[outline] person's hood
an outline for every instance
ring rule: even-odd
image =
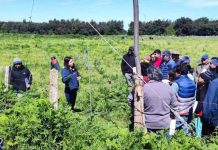
[[[22,65],[18,68],[14,67],[16,66],[14,64],[12,68],[14,71],[19,71],[24,69],[24,66]]]

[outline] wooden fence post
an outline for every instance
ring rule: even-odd
[[[54,110],[57,110],[58,108],[58,70],[54,69],[51,69],[50,74],[50,93],[49,97],[50,101],[54,108]]]
[[[5,79],[5,89],[4,90],[5,92],[8,91],[9,85],[9,66],[6,66],[4,70],[5,76],[4,81]]]
[[[135,78],[135,88],[134,105],[134,128],[138,128],[143,127],[146,134],[147,130],[145,123],[144,106],[144,101],[143,92],[144,94],[143,87],[143,81],[137,76]],[[135,57],[136,71],[138,74],[139,75],[141,75],[141,67],[139,53],[139,9],[138,0],[133,0],[134,24],[134,51]]]
[[[145,123],[144,106],[144,95],[143,86],[144,84],[142,80],[137,76],[133,77],[135,78],[135,87],[134,104],[134,128],[142,128],[140,127],[144,128],[144,132],[147,133],[147,129]]]

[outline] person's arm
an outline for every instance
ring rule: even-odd
[[[31,86],[32,82],[32,75],[28,68],[27,69],[27,77],[29,81],[28,85],[29,83]]]
[[[13,85],[12,84],[14,80],[14,77],[12,75],[12,68],[13,67],[9,66],[9,79],[8,80],[9,84]]]
[[[193,74],[195,83],[199,82],[198,81],[198,72],[197,68],[198,68],[197,66],[194,70]]]
[[[60,66],[58,62],[57,60],[57,62],[54,66],[56,70],[60,70]]]
[[[170,107],[174,110],[178,112],[180,111],[178,108],[178,101],[176,95],[173,93],[171,93],[171,98]]]
[[[62,71],[62,82],[65,83],[69,82],[69,81],[72,76],[72,74],[68,73],[64,68]]]
[[[121,68],[122,74],[125,74],[125,64],[126,64],[124,60],[123,61],[124,57],[123,57],[121,64]]]
[[[217,78],[215,83],[215,80],[211,82],[208,88],[207,93],[204,99],[203,104],[203,118],[207,120],[207,121],[209,120],[211,116],[213,111],[216,110],[217,106],[218,105],[214,105],[217,104],[218,94],[217,95],[218,89],[218,87],[216,85],[218,84],[218,80]]]
[[[77,80],[81,80],[81,76],[79,72],[77,70]]]
[[[174,82],[171,87],[173,91],[174,94],[178,93],[179,87],[177,83],[175,82]]]

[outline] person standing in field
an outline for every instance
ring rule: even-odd
[[[162,60],[163,60],[160,67],[161,71],[163,75],[163,80],[169,79],[168,78],[168,73],[170,72],[175,68],[176,64],[173,60],[172,60],[170,51],[169,50],[165,50],[162,54]]]
[[[210,82],[207,92],[207,93],[204,100],[203,107],[203,128],[205,125],[206,131],[203,130],[204,134],[209,134],[209,135],[214,132],[215,129],[218,129],[218,77],[216,78]]]
[[[179,51],[173,51],[172,54],[172,59],[176,62],[174,63],[178,64],[180,59],[180,55]]]
[[[187,75],[188,73],[188,69],[186,65],[184,66],[177,66],[174,71],[176,77],[175,81],[172,85],[172,88],[177,97],[178,103],[178,108],[180,111],[179,113],[184,120],[188,123],[190,123],[192,119],[193,103],[194,105],[196,87],[194,81],[190,79]],[[189,133],[189,130],[187,124],[182,124],[184,123],[179,120],[177,120],[177,129],[183,129],[185,133]]]
[[[207,54],[203,55],[202,55],[201,59],[201,63],[197,65],[197,66],[194,70],[194,79],[195,83],[198,83],[198,78],[200,74],[206,71],[209,67],[210,63],[209,58]]]
[[[202,130],[204,134],[205,131],[207,131],[207,125],[205,124],[204,123],[202,127],[202,123],[203,109],[204,99],[207,92],[208,88],[211,78],[211,76],[210,76],[204,72],[199,75],[197,86],[196,97],[197,105],[195,110],[194,112],[196,117],[195,121],[196,120],[195,124],[196,128],[196,133],[197,137],[201,137],[202,135]],[[202,128],[203,126],[203,130]]]
[[[132,87],[133,77],[133,69],[131,68],[136,67],[135,62],[134,48],[133,47],[129,47],[127,54],[124,55],[122,60],[121,65],[122,74],[125,76],[128,87]]]
[[[77,95],[77,93],[79,89],[79,82],[81,78],[78,71],[77,70],[73,61],[72,57],[65,57],[64,60],[64,68],[62,70],[62,80],[65,85],[65,95],[67,100],[71,106],[71,109],[74,111],[76,111],[75,106]]]
[[[162,80],[162,75],[161,71],[157,68],[153,67],[151,67],[147,69],[147,74],[149,81],[148,83],[144,85],[144,104],[145,122],[148,132],[156,132],[163,129],[169,129],[170,125],[171,118],[170,117],[170,112],[171,112],[170,108],[177,110],[178,103],[176,97],[176,96],[173,92],[172,88],[167,84],[161,82]]]
[[[155,59],[155,60],[153,64],[154,67],[159,68],[161,64],[162,61],[161,52],[159,49],[157,49],[153,52]]]
[[[217,57],[213,57],[215,58],[212,58],[210,63],[209,68],[206,72],[211,74],[212,75],[211,80],[213,80],[217,78],[218,78],[218,58]]]
[[[51,59],[51,69],[55,69],[59,71],[60,70],[60,66],[55,56],[52,56]]]
[[[187,75],[190,79],[194,81],[193,73],[193,69],[192,69],[190,64],[190,60],[189,56],[183,56],[180,60],[180,62],[176,65],[178,65],[183,68],[184,67],[186,67],[188,72]]]
[[[28,68],[26,67],[22,64],[22,60],[19,58],[14,58],[13,62],[13,66],[11,67],[9,67],[9,84],[11,84],[13,88],[13,90],[16,90],[17,92],[21,91],[25,91],[29,90],[32,83],[32,75]]]

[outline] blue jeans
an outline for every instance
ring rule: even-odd
[[[197,137],[201,138],[202,134],[202,124],[201,119],[198,115],[195,119],[195,125],[196,133],[196,137]]]
[[[186,124],[182,123],[182,121],[180,121],[177,117],[176,120],[176,130],[178,130],[183,129],[186,134],[190,133],[189,132],[189,126],[187,124],[189,124],[192,120],[192,113],[187,114],[189,115],[185,115],[181,116],[184,120],[185,121],[188,123]]]
[[[132,87],[133,78],[133,74],[131,73],[125,73],[124,75],[126,79],[127,85],[130,87]]]

